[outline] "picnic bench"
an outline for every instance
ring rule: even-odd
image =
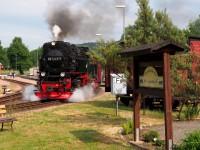
[[[13,122],[16,121],[16,118],[12,117],[6,117],[6,111],[7,113],[6,108],[6,106],[4,105],[0,105],[0,123],[2,124],[1,129],[2,132],[4,125],[4,123],[10,123],[11,127],[12,130],[13,128]]]

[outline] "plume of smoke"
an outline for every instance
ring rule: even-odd
[[[58,25],[54,25],[52,29],[52,31],[54,38],[55,41],[59,40],[59,34],[63,31],[61,29]]]
[[[95,94],[92,84],[89,84],[83,87],[77,88],[72,95],[69,100],[69,102],[81,102],[93,97],[94,95],[95,97]]]
[[[50,30],[52,31],[53,26],[56,25],[60,27],[62,31],[58,34],[58,40],[62,40],[67,37],[71,37],[76,38],[87,40],[94,39],[96,33],[108,34],[112,34],[112,32],[117,21],[118,15],[116,8],[115,9],[116,1],[114,0],[85,0],[81,2],[76,2],[69,0],[59,0],[61,1],[51,0],[53,1],[49,2],[48,8],[47,17],[46,19],[49,25]]]
[[[24,89],[23,94],[23,99],[29,101],[38,101],[39,99],[34,93],[35,89],[36,90],[38,89],[34,86],[32,85],[28,85],[30,86],[26,86]]]

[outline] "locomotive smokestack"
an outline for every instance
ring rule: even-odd
[[[114,7],[116,3],[115,0],[107,1],[109,0],[93,0],[77,1],[79,2],[68,0],[63,0],[55,1],[57,0],[52,0],[50,4],[49,2],[48,8],[47,17],[46,19],[49,25],[49,27],[54,37],[55,37],[52,29],[56,25],[57,27],[58,25],[61,30],[59,33],[57,39],[62,40],[67,37],[68,38],[74,38],[84,40],[91,40],[95,38],[95,34],[98,33],[107,34],[106,36],[112,35],[112,32],[117,21],[118,15],[120,15],[119,11]]]

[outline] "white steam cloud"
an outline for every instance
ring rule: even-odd
[[[90,84],[83,87],[79,88],[78,88],[74,91],[73,95],[70,97],[69,102],[80,102],[85,101],[93,97],[94,96],[95,96],[94,88],[93,88],[92,84]]]
[[[30,86],[26,86],[24,89],[23,94],[23,99],[29,101],[36,101],[41,100],[35,95],[34,91],[38,89],[33,85],[28,85]]]
[[[54,25],[52,29],[53,35],[55,41],[59,40],[59,35],[62,31],[60,27],[58,25]]]

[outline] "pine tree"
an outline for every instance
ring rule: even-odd
[[[129,26],[126,28],[126,47],[133,47],[138,45],[151,43],[163,40],[169,40],[180,43],[184,46],[185,46],[187,42],[186,39],[185,32],[179,29],[174,25],[166,12],[166,10],[162,11],[158,11],[154,13],[152,9],[150,8],[148,0],[137,0],[137,5],[138,3],[139,9],[137,14],[137,18],[134,24],[135,25]]]
[[[156,41],[156,37],[154,33],[155,23],[154,15],[153,11],[150,7],[149,5],[149,1],[147,0],[138,0],[136,1],[139,7],[139,9],[137,15],[138,18],[136,20],[134,25],[133,26],[129,26],[126,30],[126,35],[127,39],[126,42],[126,46],[130,47],[131,46],[135,46],[137,45],[151,43]]]
[[[183,45],[184,46],[186,46],[187,42],[185,34],[185,32],[174,25],[172,21],[169,17],[165,10],[163,11],[157,11],[155,14],[155,18],[156,22],[155,27],[155,32],[157,40],[157,41],[166,40],[170,40]]]

